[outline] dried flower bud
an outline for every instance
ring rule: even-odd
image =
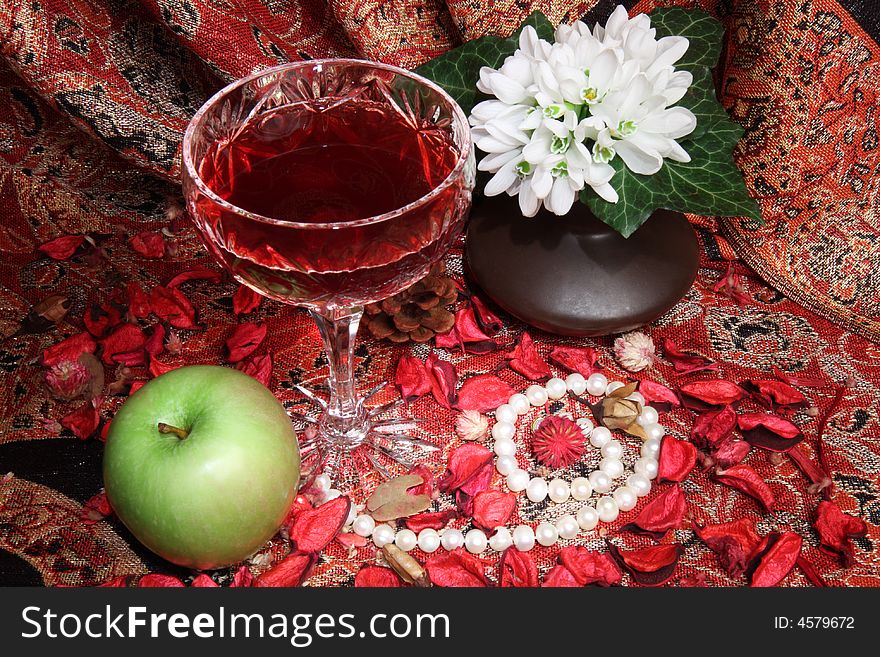
[[[55,398],[63,400],[72,400],[81,396],[87,389],[91,380],[90,370],[83,364],[77,361],[64,360],[48,368],[45,378],[46,383]]]
[[[488,418],[475,410],[467,410],[457,416],[455,427],[457,435],[463,440],[468,441],[483,441],[486,437],[488,430]]]
[[[647,335],[638,331],[633,331],[617,338],[614,343],[614,352],[618,361],[625,370],[632,372],[637,372],[652,367],[656,357],[654,341]]]

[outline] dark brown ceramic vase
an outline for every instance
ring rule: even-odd
[[[553,333],[574,336],[596,336],[627,331],[651,322],[665,313],[687,293],[697,275],[699,249],[696,234],[683,214],[659,209],[628,240],[595,217],[585,205],[576,202],[567,216],[557,216],[543,209],[535,218],[523,218],[516,199],[505,196],[481,199],[474,204],[466,239],[466,256],[469,275],[485,294],[502,308],[530,325]]]

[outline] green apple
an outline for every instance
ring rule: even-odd
[[[296,434],[282,404],[257,380],[231,368],[197,365],[171,370],[146,384],[125,402],[113,418],[106,442],[103,469],[106,494],[115,513],[138,540],[165,559],[179,565],[204,570],[237,563],[250,555],[275,534],[285,517],[297,492],[300,462]]]

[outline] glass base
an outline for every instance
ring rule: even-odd
[[[414,466],[422,451],[436,451],[439,447],[408,433],[422,420],[395,414],[405,402],[399,400],[367,408],[365,403],[381,391],[387,385],[383,383],[370,390],[358,403],[354,413],[346,417],[335,416],[328,412],[327,402],[312,390],[301,386],[295,386],[319,412],[314,414],[299,412],[290,413],[298,431],[302,466],[300,489],[308,488],[318,474],[328,475],[335,486],[344,486],[346,482],[356,483],[362,470],[370,468],[388,480],[394,476],[387,468],[397,464],[408,470]],[[359,461],[365,461],[368,465],[359,466]]]

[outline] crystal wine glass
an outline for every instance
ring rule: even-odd
[[[322,468],[334,477],[342,460],[363,444],[371,464],[384,470],[370,449],[407,465],[400,447],[432,444],[396,432],[411,426],[409,418],[388,418],[389,403],[369,410],[364,403],[378,388],[361,397],[356,390],[354,371],[355,338],[364,305],[389,297],[422,278],[459,236],[470,207],[475,175],[474,158],[467,118],[452,98],[437,85],[409,71],[379,63],[348,59],[328,59],[297,62],[264,70],[234,82],[213,96],[193,117],[183,140],[183,187],[189,211],[209,252],[240,282],[270,298],[309,310],[317,325],[329,360],[328,399],[298,387],[321,411],[320,415],[291,414],[314,428],[301,434],[301,450],[312,475]]]

